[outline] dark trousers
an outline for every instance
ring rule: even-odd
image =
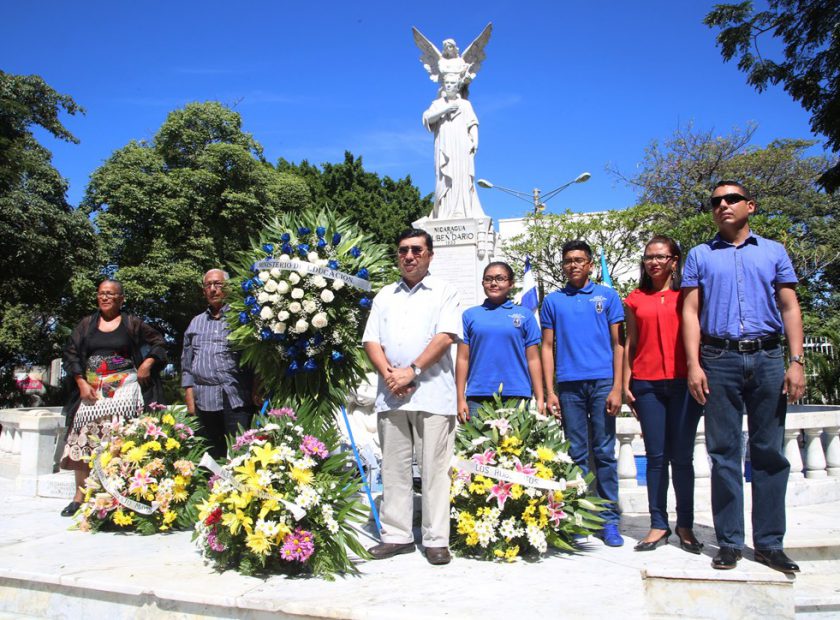
[[[783,453],[783,444],[786,409],[786,397],[782,392],[785,370],[782,346],[749,353],[721,349],[708,344],[701,347],[701,363],[707,377],[709,388],[705,410],[705,425],[707,448],[712,461],[712,509],[718,545],[741,549],[744,545],[742,450],[742,420],[744,409],[747,414],[752,475],[752,511],[753,541],[755,548],[763,550],[782,549],[786,526],[785,499],[790,466]]]
[[[209,444],[208,451],[212,457],[217,459],[225,457],[227,450],[226,436],[235,437],[244,430],[249,430],[253,416],[253,410],[249,407],[241,407],[235,408],[231,407],[226,396],[223,400],[224,409],[215,411],[205,411],[196,407],[196,412],[199,418],[200,424],[199,434],[207,440]]]
[[[692,528],[694,508],[694,479],[693,456],[695,435],[701,414],[701,406],[689,395],[686,379],[672,379],[652,381],[634,379],[631,384],[631,390],[635,399],[635,407],[640,423],[645,444],[647,471],[647,490],[652,529],[668,529],[667,494],[669,483],[669,466],[676,498],[677,527]]]

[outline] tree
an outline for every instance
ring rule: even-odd
[[[62,111],[71,115],[83,112],[69,96],[57,93],[38,76],[18,76],[0,72],[0,270],[3,274],[3,286],[0,290],[0,375],[8,375],[16,364],[44,364],[57,355],[66,332],[62,328],[74,319],[79,309],[73,304],[76,299],[92,299],[93,289],[87,286],[89,273],[97,264],[97,246],[93,228],[82,212],[73,209],[66,201],[66,182],[52,165],[50,151],[37,142],[32,132],[32,126],[40,126],[56,138],[75,143],[77,139],[64,127],[59,118]]]
[[[251,135],[242,131],[240,115],[218,102],[193,103],[169,114],[152,142],[132,142],[115,152],[92,176],[82,205],[99,229],[109,268],[126,286],[127,307],[151,321],[175,341],[171,352],[178,357],[181,337],[191,318],[202,306],[200,287],[202,274],[210,268],[234,264],[239,252],[249,249],[263,222],[289,210],[297,210],[311,203],[310,190],[302,179],[279,171],[264,160],[262,148]]]
[[[826,137],[828,147],[835,153],[840,152],[840,24],[840,4],[835,0],[767,0],[767,10],[756,11],[751,0],[735,4],[719,4],[705,16],[704,22],[707,26],[720,28],[717,38],[725,62],[738,56],[738,68],[747,74],[747,82],[761,92],[770,84],[782,84],[785,90],[811,114],[811,130]],[[835,160],[821,175],[820,184],[832,194],[840,185],[840,162]],[[775,59],[769,57],[759,47],[759,42],[767,36],[777,39],[782,43],[781,58]]]
[[[762,148],[750,145],[755,128],[736,129],[727,135],[717,135],[711,131],[698,131],[690,126],[681,129],[662,143],[655,141],[647,148],[637,174],[629,178],[615,169],[611,172],[637,190],[639,203],[654,202],[667,206],[670,211],[669,222],[665,229],[687,249],[712,236],[715,230],[707,205],[713,184],[722,180],[736,180],[745,185],[757,200],[758,210],[750,224],[758,233],[784,242],[804,286],[800,290],[804,307],[816,321],[828,320],[840,306],[837,295],[840,285],[840,230],[836,224],[840,215],[840,195],[828,195],[816,184],[829,159],[825,157],[809,157],[804,153],[814,142],[803,140],[779,139]]]
[[[278,169],[304,178],[312,189],[314,203],[320,207],[326,206],[351,217],[360,224],[362,230],[368,231],[378,240],[384,243],[392,243],[401,231],[410,226],[412,222],[431,212],[433,204],[432,196],[421,197],[419,191],[412,183],[410,176],[396,181],[387,176],[380,178],[378,174],[364,170],[361,157],[356,158],[349,152],[345,152],[344,162],[337,164],[324,163],[320,171],[305,160],[297,165],[282,159],[278,162]]]
[[[535,277],[542,287],[541,295],[564,285],[565,279],[562,269],[562,247],[567,241],[581,239],[589,243],[595,254],[596,266],[603,250],[611,279],[616,283],[620,279],[622,290],[632,288],[637,272],[638,258],[640,250],[651,236],[664,230],[669,210],[663,206],[652,204],[641,204],[624,210],[590,213],[537,214],[529,217],[525,232],[505,242],[504,252],[512,265],[523,265],[526,257],[530,257]],[[596,279],[603,280],[603,274]],[[599,274],[597,266],[595,273]]]

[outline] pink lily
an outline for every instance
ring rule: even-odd
[[[537,471],[535,467],[531,464],[522,464],[517,458],[515,462],[515,470],[526,475],[534,475]]]
[[[470,458],[478,464],[482,465],[486,465],[495,464],[495,453],[492,449],[488,449],[482,454],[475,454]]]
[[[504,418],[501,418],[493,420],[487,421],[486,424],[498,430],[501,436],[505,436],[510,429],[511,426],[508,420]]]
[[[511,496],[511,488],[514,483],[509,483],[499,482],[491,488],[490,495],[487,500],[488,501],[494,498],[496,499],[500,510],[504,509],[504,505],[507,498]]]
[[[562,509],[562,502],[554,502],[553,500],[549,500],[548,505],[549,515],[549,519],[553,522],[555,526],[559,526],[561,520],[567,519],[566,513]]]
[[[157,438],[161,437],[166,438],[166,434],[162,431],[161,427],[157,426],[155,423],[150,421],[146,424],[146,428],[145,437],[150,437]]]
[[[156,479],[152,477],[144,471],[137,469],[134,475],[131,479],[129,488],[129,492],[140,491],[141,494],[146,492],[148,486],[156,482]]]

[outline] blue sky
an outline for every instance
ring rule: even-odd
[[[421,126],[421,115],[437,91],[422,69],[410,29],[415,25],[439,47],[443,38],[454,37],[463,50],[490,20],[494,26],[484,65],[471,88],[471,100],[480,121],[480,144],[476,164],[477,176],[526,193],[536,186],[546,192],[589,170],[592,180],[569,188],[548,203],[549,212],[618,209],[634,203],[635,193],[606,172],[607,164],[632,175],[651,139],[664,140],[685,123],[724,133],[753,121],[759,125],[753,143],[763,145],[775,138],[811,138],[807,113],[778,87],[758,95],[733,63],[723,64],[713,32],[701,20],[714,3],[703,0],[567,1],[401,2],[222,2],[4,1],[0,26],[0,68],[10,73],[39,74],[57,91],[71,95],[88,113],[65,121],[82,143],[74,145],[44,138],[58,169],[70,181],[69,202],[79,203],[89,176],[113,151],[133,139],[151,139],[169,112],[191,101],[217,100],[233,106],[242,114],[244,126],[263,145],[268,161],[308,159],[313,164],[342,161],[345,149],[362,156],[366,169],[397,178],[409,175],[425,194],[434,190],[432,136]],[[529,206],[495,190],[479,189],[484,210],[495,219],[522,215]]]

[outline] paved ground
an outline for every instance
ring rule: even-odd
[[[514,618],[526,610],[531,614],[543,612],[561,616],[621,614],[622,620],[647,617],[641,572],[647,568],[719,578],[723,576],[709,567],[715,551],[709,513],[698,513],[696,531],[706,547],[700,557],[681,551],[675,541],[650,553],[633,552],[633,543],[647,531],[648,515],[624,515],[622,528],[627,538],[624,548],[611,549],[592,538],[577,556],[558,554],[535,563],[521,562],[509,565],[458,559],[443,567],[430,567],[420,553],[360,565],[362,576],[338,578],[334,583],[317,579],[249,578],[230,572],[218,574],[204,563],[187,532],[146,537],[106,533],[88,534],[67,530],[72,521],[58,516],[66,500],[15,496],[9,481],[0,479],[0,580],[7,588],[0,600],[0,619],[23,616],[80,617],[72,607],[31,610],[17,608],[7,586],[21,580],[62,587],[89,588],[91,596],[144,595],[194,604],[197,611],[210,604],[230,608],[230,617],[243,617],[262,612],[308,616],[376,619],[423,618]],[[804,570],[794,583],[797,600],[815,604],[840,598],[840,502],[790,509],[788,545],[792,555],[802,553]],[[749,549],[739,567],[725,575],[749,580],[780,577],[777,573],[752,561]]]

